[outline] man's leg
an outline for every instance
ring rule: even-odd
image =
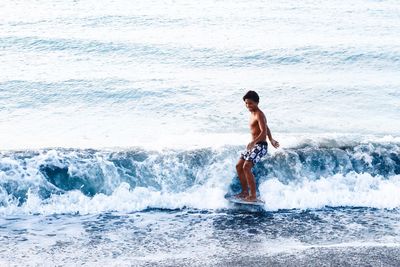
[[[248,186],[244,171],[244,165],[245,161],[244,159],[240,159],[237,164],[236,166],[237,174],[238,174],[242,189],[241,193],[237,194],[236,196],[240,197],[244,197],[248,195]]]
[[[244,173],[250,190],[250,195],[245,198],[246,200],[251,201],[256,201],[256,186],[254,176],[251,170],[253,166],[253,163],[250,161],[245,161],[244,165],[243,166]]]

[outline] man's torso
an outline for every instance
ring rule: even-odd
[[[250,115],[250,123],[249,123],[251,135],[252,135],[252,140],[254,140],[260,135],[261,131],[258,119],[263,119],[265,124],[266,122],[266,121],[264,113],[260,110]],[[262,141],[266,141],[266,136],[261,140]],[[258,118],[257,117],[257,112],[258,114]]]

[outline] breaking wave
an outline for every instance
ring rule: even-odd
[[[179,150],[149,151],[141,149],[119,150],[45,149],[33,151],[4,151],[0,153],[0,212],[4,214],[25,213],[90,213],[110,210],[127,211],[136,211],[149,208],[176,209],[186,208],[209,209],[230,208],[223,195],[238,191],[240,187],[235,171],[235,165],[242,147],[236,146],[227,146],[217,149],[207,148],[192,150]],[[346,146],[311,145],[301,144],[295,147],[278,150],[268,156],[252,170],[256,177],[260,197],[265,200],[267,210],[299,208],[320,208],[326,206],[359,206],[383,208],[395,208],[400,206],[400,198],[398,193],[400,188],[400,146],[396,143],[365,143]]]

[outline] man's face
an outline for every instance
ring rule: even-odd
[[[255,111],[257,109],[258,103],[254,101],[249,99],[245,99],[246,108],[251,112]]]

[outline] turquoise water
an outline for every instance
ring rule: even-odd
[[[400,40],[400,5],[395,1],[274,1],[108,1],[59,1],[1,1],[0,6],[0,198],[0,243],[5,248],[0,251],[2,265],[126,265],[158,265],[185,266],[190,262],[194,265],[232,266],[253,265],[344,265],[398,265],[400,164]],[[254,168],[258,192],[267,205],[260,210],[251,210],[229,204],[223,197],[240,189],[234,166],[249,139],[248,113],[241,99],[248,89],[257,91],[273,135],[282,145],[279,149],[270,148],[269,155]]]

